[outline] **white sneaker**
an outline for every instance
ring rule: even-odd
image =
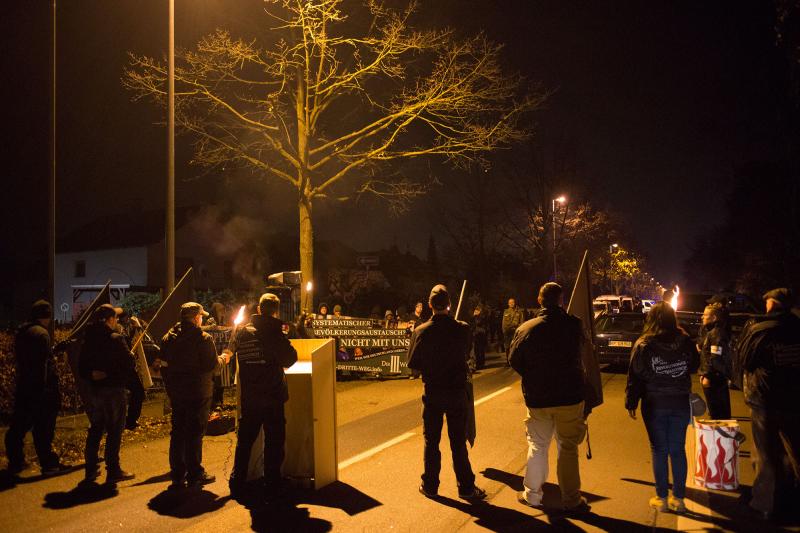
[[[668,506],[666,499],[656,496],[649,499],[649,506],[653,509],[662,512],[667,512]]]

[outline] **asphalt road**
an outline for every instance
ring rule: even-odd
[[[607,372],[603,374],[605,403],[590,416],[591,461],[585,458],[586,444],[582,445],[581,466],[584,493],[592,505],[592,513],[570,519],[557,511],[560,500],[553,469],[545,493],[547,513],[522,506],[516,500],[524,472],[527,447],[523,422],[525,411],[517,376],[495,356],[488,361],[494,366],[477,374],[474,381],[478,435],[470,454],[477,481],[490,494],[486,502],[473,505],[458,499],[445,431],[442,441],[443,463],[439,500],[430,500],[417,493],[422,465],[421,381],[408,379],[347,381],[337,384],[339,482],[318,491],[293,490],[289,498],[249,509],[229,499],[226,478],[230,474],[235,435],[205,438],[204,465],[219,479],[201,491],[175,495],[165,491],[168,484],[167,438],[126,447],[122,451],[122,467],[136,472],[137,479],[119,484],[116,490],[76,491],[82,472],[42,480],[29,473],[21,482],[0,492],[0,531],[263,531],[404,531],[425,532],[476,531],[643,531],[690,530],[766,531],[772,528],[748,521],[740,512],[736,493],[707,491],[688,485],[689,516],[650,511],[646,503],[653,494],[649,449],[642,421],[629,419],[623,407],[624,373]],[[747,419],[740,393],[733,392],[734,415]],[[742,482],[748,484],[753,480],[748,458],[744,457],[740,468]],[[691,428],[686,446],[691,458],[693,447]],[[553,466],[556,452],[554,445],[550,451]],[[749,441],[741,450],[748,457]]]

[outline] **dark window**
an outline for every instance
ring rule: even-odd
[[[86,264],[85,260],[77,260],[74,264],[74,278],[82,278],[86,277]]]

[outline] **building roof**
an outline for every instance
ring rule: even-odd
[[[80,252],[84,251],[139,247],[158,243],[164,240],[165,230],[165,210],[142,210],[138,211],[101,216],[81,226],[58,239],[56,253]],[[176,208],[175,221],[176,230],[186,224],[190,215],[198,208]]]

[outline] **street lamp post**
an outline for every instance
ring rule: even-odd
[[[556,203],[563,204],[566,202],[566,197],[562,195],[552,200],[552,214],[553,236],[553,282],[557,281],[557,254],[556,249],[557,237],[556,228],[555,213]]]
[[[175,278],[175,213],[174,209],[175,197],[175,140],[174,136],[175,124],[175,104],[174,81],[175,68],[174,57],[174,0],[169,0],[168,62],[168,171],[166,196],[165,245],[165,298],[173,290]]]

